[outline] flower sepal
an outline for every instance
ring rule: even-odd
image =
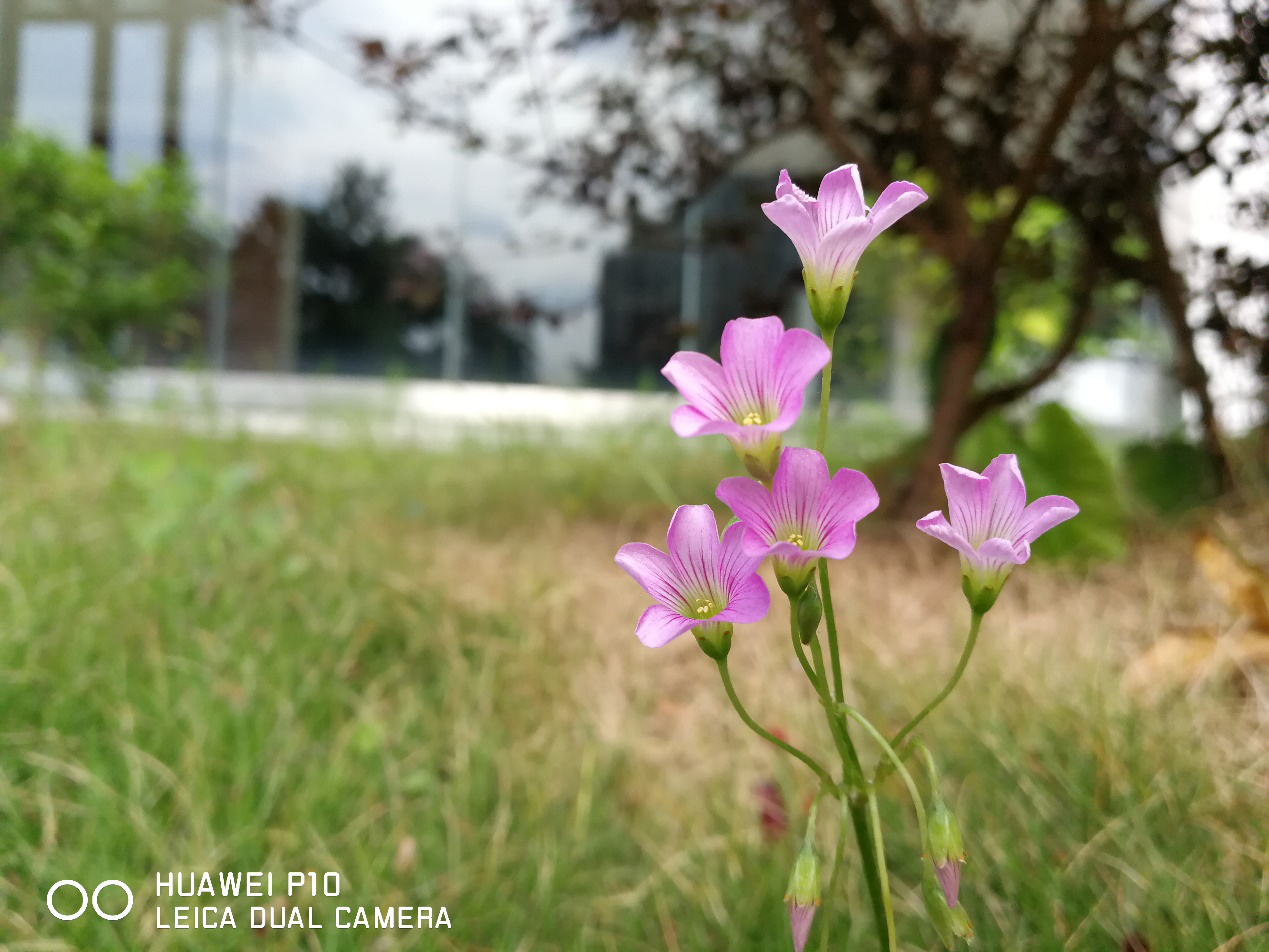
[[[779,463],[782,450],[782,440],[779,434],[772,434],[758,444],[741,443],[737,442],[733,443],[736,453],[747,473],[770,488]]]
[[[804,269],[803,275],[809,307],[816,324],[825,334],[835,331],[843,319],[856,274],[852,273],[850,281],[844,285],[821,287],[809,270]]]
[[[701,650],[710,658],[715,661],[722,661],[726,659],[730,651],[732,643],[734,628],[732,624],[726,623],[709,622],[693,627],[692,632]]]
[[[778,586],[791,599],[798,599],[807,589],[813,577],[814,571],[814,563],[795,563],[788,559],[776,557],[772,560],[774,572]]]
[[[984,615],[993,607],[1003,588],[1008,576],[1000,578],[993,587],[971,572],[966,572],[962,578],[962,590],[973,612],[979,615]]]

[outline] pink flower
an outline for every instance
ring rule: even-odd
[[[1025,563],[1030,555],[1030,544],[1046,531],[1079,513],[1078,506],[1069,498],[1054,495],[1042,497],[1027,505],[1025,488],[1015,455],[999,455],[980,474],[946,463],[940,466],[947,495],[950,520],[937,510],[917,521],[917,528],[954,548],[960,553],[967,594],[973,604],[981,594],[984,612],[991,605],[1014,565]]]
[[[735,318],[724,327],[721,342],[721,365],[703,354],[688,352],[675,353],[662,371],[688,403],[673,410],[671,426],[679,437],[719,434],[731,441],[750,473],[769,480],[779,456],[780,434],[792,427],[802,410],[805,388],[830,360],[829,348],[813,334],[803,329],[785,330],[782,321],[774,316],[757,319]]]
[[[787,170],[782,170],[776,190],[776,201],[762,204],[763,211],[792,241],[802,261],[809,301],[817,322],[826,329],[836,327],[841,320],[859,259],[872,240],[928,197],[921,188],[909,182],[895,182],[886,187],[870,211],[865,204],[857,167],[853,164],[840,167],[823,177],[817,199],[812,197],[792,183]]]
[[[659,604],[649,607],[637,622],[635,634],[648,647],[660,647],[693,628],[704,649],[730,643],[731,624],[760,621],[769,611],[770,595],[756,571],[762,559],[745,553],[740,542],[744,530],[738,523],[728,527],[720,542],[715,516],[708,505],[680,506],[670,522],[667,537],[668,555],[646,543],[628,543],[620,548],[614,560]]]
[[[738,476],[721,480],[715,495],[732,509],[744,529],[743,546],[747,555],[759,557],[773,556],[783,588],[787,579],[795,591],[806,585],[818,558],[842,559],[850,555],[856,542],[856,523],[877,508],[880,497],[864,473],[840,468],[830,481],[828,464],[822,455],[813,449],[787,448],[782,452],[770,491],[755,481]]]

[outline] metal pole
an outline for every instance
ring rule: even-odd
[[[221,58],[216,122],[220,146],[214,190],[214,200],[219,206],[217,211],[221,218],[213,268],[214,272],[209,311],[209,361],[212,368],[223,371],[226,367],[232,267],[233,228],[230,218],[230,172],[234,22],[232,10],[227,8],[221,19],[219,33]]]
[[[20,37],[23,20],[22,0],[0,0],[0,134],[6,132],[14,124],[17,111],[18,78],[19,74]]]
[[[91,114],[89,139],[92,146],[109,154],[113,140],[112,116],[115,57],[115,29],[118,18],[114,3],[109,0],[98,0],[93,27],[92,79],[90,109]]]
[[[445,329],[442,372],[445,379],[458,380],[462,378],[465,361],[465,333],[467,320],[467,276],[464,255],[464,240],[466,205],[466,150],[460,145],[456,154],[454,188],[455,216],[455,233],[454,246],[448,265],[446,279],[446,293],[444,313]]]
[[[704,225],[705,211],[703,203],[699,200],[690,205],[684,214],[684,251],[681,278],[680,328],[680,348],[689,351],[698,349],[702,330],[703,308],[704,249]]]

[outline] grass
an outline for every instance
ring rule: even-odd
[[[729,711],[714,671],[689,640],[649,653],[630,634],[644,597],[610,562],[621,541],[658,537],[674,504],[706,501],[732,462],[720,447],[675,444],[636,432],[571,449],[513,445],[448,453],[218,440],[113,425],[19,422],[0,431],[0,816],[0,950],[467,950],[765,950],[789,948],[782,899],[809,779],[746,732]],[[1155,546],[1119,564],[1077,573],[1029,565],[992,613],[965,683],[924,735],[938,757],[971,854],[962,892],[984,951],[1114,950],[1137,932],[1158,952],[1267,949],[1265,780],[1269,766],[1263,712],[1249,699],[1209,692],[1141,710],[1119,696],[1116,673],[1172,612],[1204,601],[1180,547]],[[865,534],[858,554],[834,576],[854,701],[879,723],[892,728],[934,692],[956,656],[963,618],[953,559],[921,536],[882,528]],[[237,931],[157,930],[177,902],[153,896],[156,871],[338,871],[343,896],[306,902],[326,929],[251,930],[246,900],[236,901]],[[826,758],[832,747],[775,620],[738,633],[732,663],[739,691],[755,716]],[[915,825],[895,779],[884,788],[884,819],[903,950],[937,946],[919,906]],[[59,879],[129,881],[138,903],[126,920],[58,922],[44,910],[44,891]],[[334,906],[445,905],[451,930],[372,932],[335,930]],[[871,949],[863,881],[854,866],[825,902],[836,949]],[[759,831],[755,784],[777,782],[796,817],[787,836],[768,843]]]

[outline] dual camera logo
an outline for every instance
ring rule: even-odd
[[[78,919],[85,913],[90,902],[89,894],[83,885],[76,881],[67,879],[56,882],[49,890],[46,896],[46,905],[50,913],[57,918],[64,921],[70,921]],[[118,880],[106,880],[97,885],[91,895],[91,904],[95,913],[103,920],[113,921],[126,917],[132,909],[134,901],[133,893],[126,884]],[[99,904],[99,895],[108,886],[115,886],[123,891],[128,901],[122,912],[111,914],[103,912]],[[80,894],[81,904],[75,912],[68,914],[61,913],[54,906],[54,895],[63,887],[69,887]]]

